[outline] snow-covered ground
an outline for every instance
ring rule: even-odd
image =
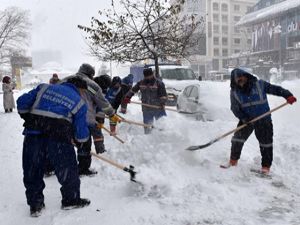
[[[250,168],[260,168],[260,154],[257,140],[253,134],[245,144],[238,167],[225,170],[219,168],[219,164],[227,162],[230,151],[230,136],[203,150],[192,152],[183,150],[190,145],[203,144],[235,127],[237,122],[229,108],[229,82],[201,82],[202,100],[207,110],[216,119],[208,122],[198,121],[170,111],[167,116],[156,124],[157,129],[150,135],[143,135],[143,128],[123,123],[118,127],[118,135],[127,142],[123,144],[105,134],[105,142],[108,152],[102,155],[126,166],[134,165],[138,172],[137,179],[144,183],[144,188],[130,181],[128,174],[100,160],[93,159],[92,167],[98,171],[98,175],[93,177],[82,177],[81,182],[81,195],[92,200],[91,206],[85,208],[66,211],[60,210],[60,187],[55,177],[46,178],[45,199],[46,209],[40,217],[32,219],[29,215],[29,208],[26,203],[22,178],[22,122],[17,113],[5,114],[1,106],[0,117],[0,224],[11,225],[23,224],[58,225],[74,225],[78,224],[91,225],[99,224],[108,225],[226,225],[300,225],[300,219],[300,138],[299,102],[291,106],[287,106],[273,113],[274,131],[274,160],[272,170],[272,179],[260,178],[249,172]],[[282,82],[281,85],[291,91],[300,101],[300,80]],[[142,122],[140,106],[131,104],[126,118]],[[269,101],[272,108],[286,101],[282,98],[270,96]],[[15,94],[16,99],[21,92]],[[2,107],[2,95],[0,101]]]

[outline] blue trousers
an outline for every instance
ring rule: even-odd
[[[150,124],[152,125],[154,121],[154,119],[158,120],[160,118],[164,116],[166,116],[166,114],[165,110],[153,110],[149,111],[143,111],[143,122],[146,124]],[[145,134],[149,134],[151,132],[151,128],[147,127],[144,127],[144,130]]]
[[[48,154],[48,158],[55,171],[58,181],[61,184],[62,204],[75,201],[80,198],[80,180],[79,178],[76,157],[73,145],[69,143],[59,142],[47,138],[40,135],[25,135],[23,146],[23,180],[26,191],[25,192],[27,200],[27,204],[31,206],[38,206],[44,203],[43,189],[45,188],[45,184],[43,180],[46,159],[46,155]]]

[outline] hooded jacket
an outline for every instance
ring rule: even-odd
[[[270,94],[283,97],[286,99],[290,96],[292,96],[291,92],[279,86],[273,85],[263,80],[258,79],[252,74],[245,71],[241,69],[237,68],[231,72],[231,81],[230,85],[231,89],[230,94],[231,105],[231,109],[235,116],[239,119],[243,121],[249,121],[269,111],[270,109],[267,98],[267,94]],[[239,76],[246,76],[248,79],[246,84],[242,88],[235,83],[235,78]],[[263,119],[271,120],[271,115],[264,117]]]

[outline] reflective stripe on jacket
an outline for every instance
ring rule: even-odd
[[[247,118],[239,118],[242,119],[251,119],[256,117],[270,110],[265,90],[264,83],[262,80],[257,80],[253,85],[251,89],[249,94],[246,94],[241,91],[237,89],[233,90],[232,93],[233,97],[239,105],[239,107],[243,113],[244,113]],[[267,117],[271,118],[270,116]]]
[[[151,80],[150,82],[144,79],[144,80],[138,82],[127,94],[130,97],[135,93],[139,91],[140,89],[141,95],[141,99],[142,103],[158,106],[166,105],[165,104],[167,99],[167,95],[164,83],[162,81],[155,79]],[[148,107],[142,106],[142,111],[153,111],[158,110]]]
[[[87,107],[75,86],[69,83],[64,83],[59,85],[42,84],[28,93],[24,94],[18,98],[17,103],[18,112],[21,114],[29,113],[31,115],[32,124],[28,124],[26,128],[31,128],[39,130],[46,135],[50,135],[55,132],[57,136],[73,136],[80,142],[88,141],[89,133],[86,120]],[[64,134],[63,130],[73,130],[74,134]],[[74,127],[71,129],[68,127]]]

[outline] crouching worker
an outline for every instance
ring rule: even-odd
[[[265,113],[270,110],[267,98],[267,94],[277,95],[285,98],[289,104],[293,104],[296,100],[292,93],[282,87],[273,85],[263,80],[260,80],[251,74],[241,69],[234,69],[231,74],[231,109],[234,114],[239,120],[238,127]],[[270,114],[257,121],[234,133],[231,142],[231,154],[229,164],[229,166],[236,166],[240,157],[243,146],[245,142],[254,130],[257,140],[258,138],[262,158],[261,165],[261,172],[267,174],[269,173],[273,158],[273,126]]]
[[[43,190],[45,186],[43,179],[46,157],[47,153],[51,164],[54,168],[58,181],[61,185],[60,191],[62,196],[61,207],[63,209],[77,208],[86,206],[90,204],[89,200],[80,197],[80,183],[76,158],[74,147],[72,143],[76,142],[80,145],[89,139],[89,134],[88,126],[86,120],[87,106],[80,96],[79,89],[85,89],[87,85],[79,80],[72,80],[58,85],[41,84],[31,91],[20,96],[17,101],[17,108],[20,115],[25,121],[23,135],[24,135],[23,152],[23,180],[26,191],[27,204],[30,206],[30,212],[31,216],[35,217],[40,215],[42,209],[45,208]]]

